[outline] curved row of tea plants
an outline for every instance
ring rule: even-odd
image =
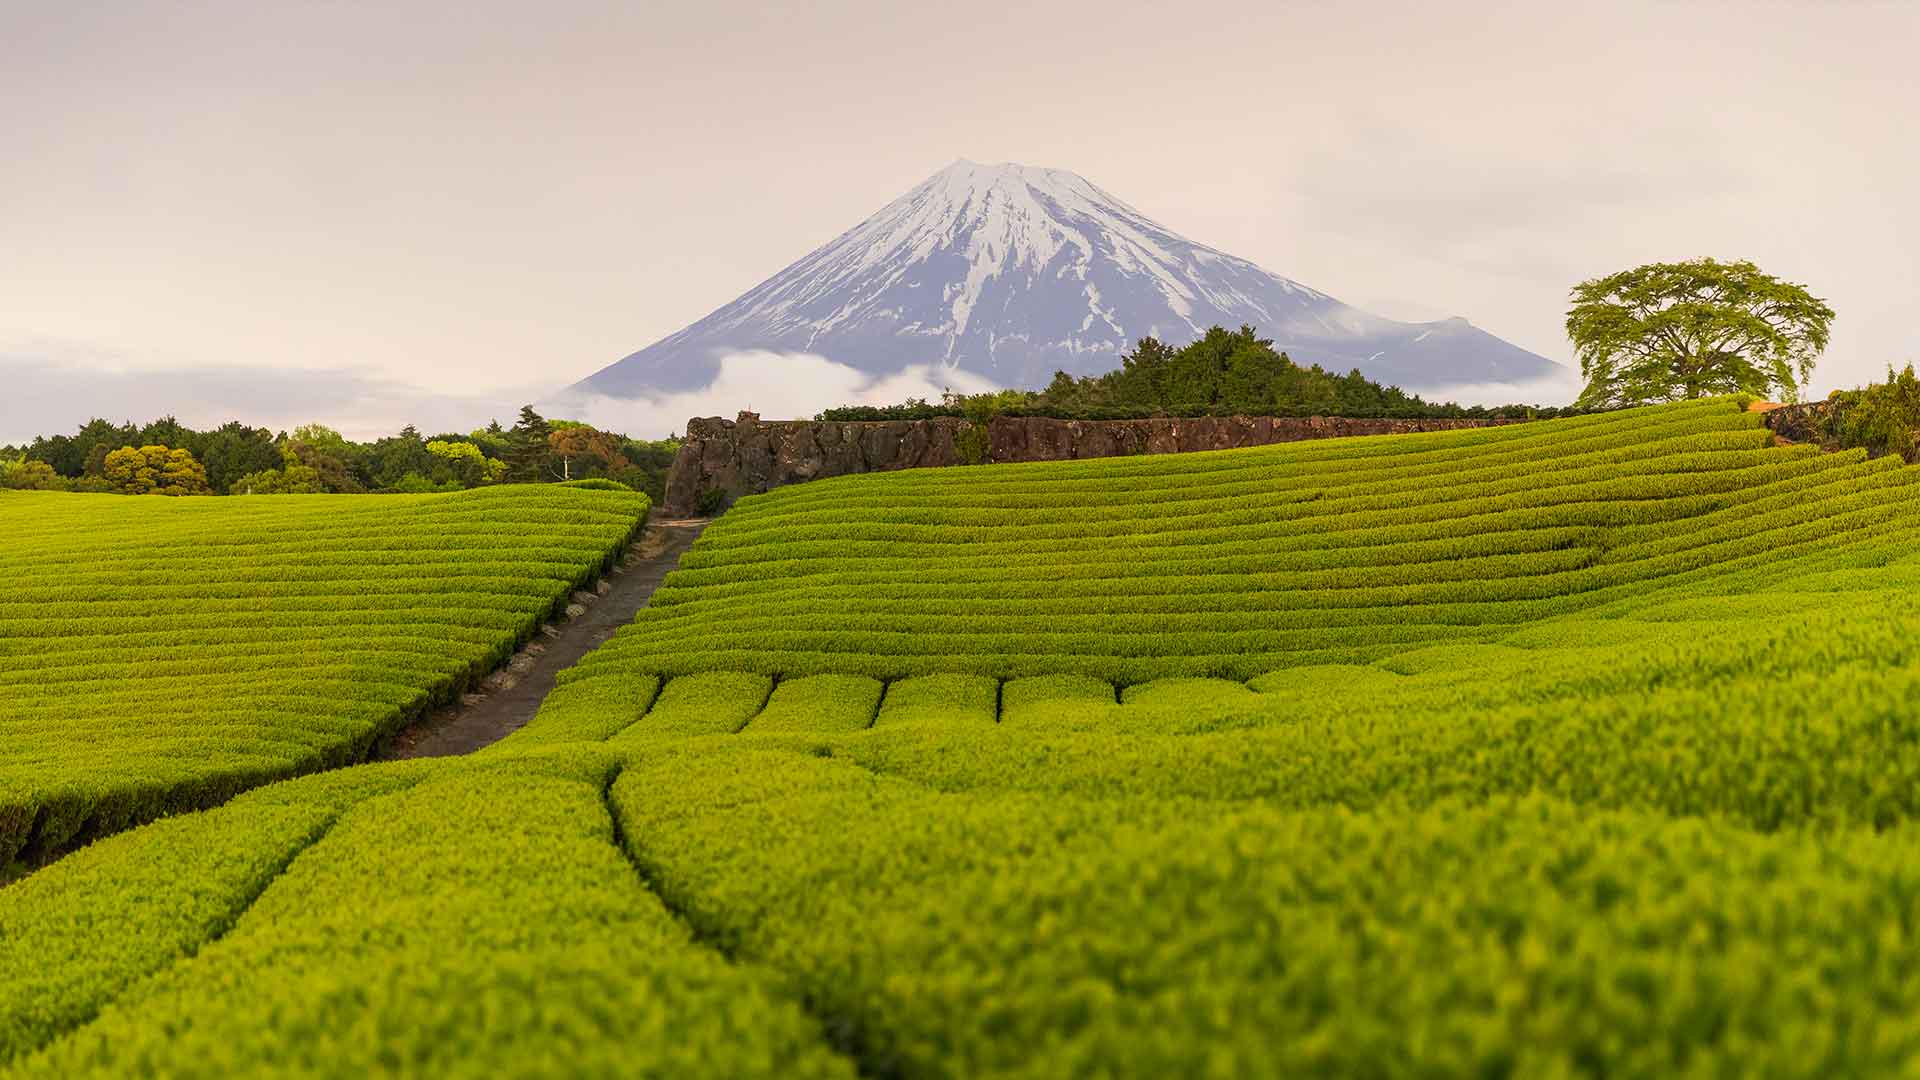
[[[31,860],[168,812],[211,804],[267,780],[361,760],[380,739],[505,660],[575,589],[597,575],[629,540],[647,511],[645,496],[555,488],[517,487],[440,496],[259,498],[219,500],[130,499],[50,493],[0,493],[0,765],[0,866],[23,854]]]

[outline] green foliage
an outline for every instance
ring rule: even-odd
[[[887,688],[874,724],[892,726],[930,721],[942,723],[994,722],[997,716],[999,687],[996,680],[975,675],[957,674],[936,674],[891,682]]]
[[[532,724],[472,760],[345,771],[262,789],[218,811],[143,828],[0,890],[0,1029],[23,1075],[433,1072],[928,1076],[1899,1076],[1919,1066],[1920,891],[1920,475],[1891,457],[1780,446],[1738,403],[1722,398],[1504,428],[1200,454],[850,476],[746,498],[704,534],[636,622],[563,675]],[[112,663],[137,668],[127,635],[115,636]],[[0,502],[105,502],[15,493]]]
[[[1910,363],[1898,374],[1890,368],[1886,382],[1851,391],[1838,391],[1832,396],[1837,430],[1834,434],[1838,445],[1847,448],[1867,448],[1872,455],[1898,455],[1909,463],[1920,463],[1920,381]]]
[[[768,676],[748,673],[717,671],[683,677],[667,682],[652,705],[634,724],[615,735],[617,744],[666,737],[731,734],[757,715],[769,700],[774,681]]]
[[[298,799],[276,813],[222,809],[184,827],[168,823],[135,837],[78,874],[56,866],[25,917],[32,944],[82,936],[63,922],[152,896],[163,902],[129,912],[138,926],[102,964],[74,954],[46,956],[39,980],[61,989],[117,975],[126,991],[90,999],[70,992],[51,1016],[27,1001],[30,1044],[46,1043],[8,1075],[60,1076],[320,1074],[347,1077],[413,1072],[423,1075],[853,1077],[851,1065],[827,1046],[817,1024],[770,974],[706,950],[647,887],[617,844],[603,792],[618,763],[589,754],[414,770],[399,790],[365,790],[342,811]],[[184,835],[198,835],[232,861],[181,849]],[[90,883],[105,895],[99,903],[82,890]]]
[[[129,446],[106,453],[101,476],[116,492],[133,495],[154,494],[175,496],[211,494],[205,469],[186,450],[171,450],[159,445],[148,445],[138,448]]]
[[[289,442],[308,446],[314,450],[343,460],[352,454],[354,448],[338,431],[321,424],[307,424],[296,428],[289,436]]]
[[[874,723],[884,689],[882,682],[856,676],[819,675],[783,681],[776,686],[766,704],[750,721],[756,734],[786,731],[855,731],[865,729]]]
[[[1141,339],[1115,372],[1077,378],[1060,371],[1042,391],[1004,390],[972,395],[947,394],[937,406],[916,398],[897,406],[836,408],[819,413],[818,420],[917,420],[938,417],[965,417],[981,427],[995,415],[1091,419],[1218,415],[1327,416],[1390,418],[1540,418],[1571,414],[1572,410],[1515,406],[1491,408],[1428,403],[1416,395],[1370,381],[1356,369],[1343,376],[1294,363],[1248,325],[1232,332],[1215,326],[1198,340],[1178,350],[1150,337]],[[977,448],[970,443],[960,448],[963,461],[978,463]]]
[[[0,890],[0,1066],[50,1042],[61,1033],[92,1018],[129,984],[183,960],[225,930],[295,855],[312,844],[345,808],[362,798],[402,789],[420,775],[417,767],[388,765],[290,782],[244,796],[216,811],[167,819],[154,827],[102,841],[61,861],[57,872],[37,874],[15,888]]]
[[[19,490],[61,491],[68,490],[70,485],[66,479],[60,476],[47,463],[14,458],[0,461],[0,488]]]
[[[471,488],[504,481],[517,454],[523,482],[594,478],[610,479],[659,500],[680,440],[634,440],[575,421],[546,421],[528,409],[512,433],[495,422],[467,434],[448,433],[428,440],[411,424],[395,435],[364,444],[351,441],[327,425],[307,424],[281,436],[234,421],[208,432],[193,431],[169,417],[143,427],[93,420],[72,436],[41,437],[11,457],[42,463],[65,482],[48,481],[37,467],[23,476],[43,490],[122,491],[124,485],[104,478],[106,455],[123,446],[156,446],[185,451],[203,463],[211,493],[428,493]]]
[[[442,496],[211,501],[188,507],[172,500],[93,499],[53,493],[10,493],[0,504],[0,670],[0,866],[24,851],[35,859],[169,812],[209,805],[265,781],[363,759],[381,739],[498,665],[629,541],[647,507],[642,495],[552,488],[516,488]],[[75,536],[111,537],[75,560]]]
[[[613,673],[595,678],[586,678],[560,683],[545,698],[535,719],[497,747],[509,750],[543,744],[605,740],[634,725],[653,706],[663,681],[658,676]]]
[[[956,433],[954,440],[955,451],[959,462],[964,465],[979,465],[987,462],[990,439],[989,429],[984,422],[975,421]]]
[[[1780,553],[1845,528],[1883,528],[1910,511],[1915,490],[1904,473],[1852,456],[1775,445],[1757,417],[1721,400],[1499,428],[1273,446],[1239,451],[841,477],[743,499],[700,539],[629,629],[582,664],[675,675],[725,668],[789,676],[836,672],[891,680],[946,671],[1006,678],[1076,672],[1124,684],[1171,676],[1253,677],[1296,662],[1371,662],[1394,651],[1491,632],[1517,618],[1574,613],[1722,563]]]
[[[506,462],[487,458],[478,446],[471,442],[434,440],[426,443],[425,448],[428,453],[441,461],[452,475],[452,480],[463,488],[501,481],[507,475],[509,467]]]
[[[298,463],[296,459],[280,469],[271,469],[249,474],[235,481],[228,493],[236,495],[309,494],[325,494],[329,491],[318,470]]]
[[[551,427],[529,404],[520,409],[519,419],[505,435],[506,449],[504,456],[508,467],[504,478],[516,482],[540,482],[547,479],[546,468],[551,456]]]
[[[681,439],[672,438],[660,440],[621,439],[621,455],[631,463],[628,469],[611,477],[637,490],[644,492],[657,504],[663,497],[666,477],[681,445]]]
[[[1191,456],[835,480],[745,500],[706,534],[639,622],[566,678],[568,688],[651,672],[749,666],[793,676],[729,739],[759,689],[671,679],[711,705],[711,723],[630,721],[614,744],[634,751],[612,795],[635,860],[702,935],[738,957],[787,973],[876,1075],[1517,1074],[1825,1076],[1894,1073],[1920,1060],[1910,921],[1920,761],[1911,751],[1920,692],[1920,482],[1893,461],[1780,447],[1731,401],[1712,401],[1506,429]],[[919,670],[948,672],[890,682],[871,727],[858,723],[879,679]],[[1194,678],[1224,663],[1258,679]]]
[[[1827,343],[1834,312],[1804,287],[1763,274],[1752,262],[1702,259],[1682,263],[1650,264],[1575,285],[1565,323],[1588,384],[1577,404],[1592,408],[1630,406],[1743,392],[1794,401]]]
[[[1127,799],[931,787],[831,759],[742,749],[730,754],[678,758],[629,768],[613,788],[627,838],[663,892],[703,932],[744,958],[792,973],[800,989],[851,1032],[869,1074],[914,1076],[1211,1075],[1672,1075],[1677,1061],[1704,1075],[1876,1075],[1899,1071],[1920,1056],[1909,967],[1920,955],[1905,925],[1920,871],[1903,853],[1914,833],[1762,836],[1732,826],[1631,811],[1595,812],[1552,798],[1454,800],[1360,814],[1335,806],[1286,813],[1255,804],[1155,796],[1152,769]]]
[[[463,486],[456,479],[449,479],[442,483],[436,483],[417,472],[408,472],[390,486],[391,493],[410,494],[442,493],[463,490]]]

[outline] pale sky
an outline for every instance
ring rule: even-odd
[[[1840,315],[1813,390],[1861,383],[1920,356],[1920,74],[1920,3],[1859,0],[1615,5],[1507,4],[823,4],[764,7],[726,3],[66,3],[0,0],[0,442],[72,427],[91,413],[216,424],[230,415],[278,427],[320,419],[365,436],[400,426],[469,427],[510,403],[552,392],[707,314],[959,157],[1072,169],[1180,233],[1382,314],[1411,320],[1457,315],[1554,360],[1571,361],[1560,325],[1570,284],[1645,261],[1744,257],[1827,298]]]

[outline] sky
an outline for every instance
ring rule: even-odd
[[[1839,313],[1812,391],[1862,384],[1920,356],[1920,74],[1920,3],[1862,0],[1552,4],[812,3],[334,2],[58,3],[0,0],[0,443],[73,427],[91,415],[289,426],[318,420],[363,438],[400,427],[462,431],[554,392],[716,309],[959,157],[1072,169],[1174,230],[1385,316],[1416,321],[1456,315],[1551,359],[1572,362],[1561,325],[1571,284],[1647,261],[1743,257],[1826,298]],[[880,384],[806,361],[760,389],[798,415],[840,400],[927,389],[906,375]],[[591,419],[648,436],[678,427],[675,412],[732,413],[727,386],[708,394],[597,409]]]

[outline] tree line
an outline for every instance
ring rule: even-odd
[[[1553,417],[1573,410],[1519,405],[1492,407],[1427,402],[1419,396],[1369,379],[1357,369],[1341,376],[1316,365],[1299,365],[1251,326],[1244,325],[1234,332],[1215,325],[1193,343],[1176,349],[1152,337],[1141,338],[1115,371],[1080,378],[1061,371],[1039,391],[1007,390],[971,395],[946,394],[939,404],[916,398],[891,406],[854,406],[825,410],[815,418],[825,420],[923,419],[939,416],[969,417],[977,421],[992,415],[1039,416],[1067,419],[1125,419],[1174,416],[1240,415],[1447,419]]]
[[[496,421],[472,432],[423,435],[411,425],[394,435],[368,442],[351,441],[333,429],[316,423],[280,433],[234,421],[212,430],[194,430],[170,416],[142,426],[93,419],[70,435],[41,436],[22,447],[0,447],[0,487],[133,494],[210,495],[350,493],[403,493],[451,491],[498,483],[530,483],[599,478],[615,481],[659,499],[679,440],[636,440],[576,421],[546,418],[527,405],[510,428]]]

